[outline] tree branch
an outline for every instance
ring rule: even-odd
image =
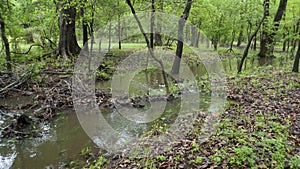
[[[44,46],[38,44],[34,44],[30,46],[27,52],[22,53],[14,52],[10,52],[13,54],[19,54],[24,55],[28,54],[31,50],[32,47],[37,46],[42,47],[44,50]]]

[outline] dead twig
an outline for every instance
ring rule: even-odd
[[[10,90],[12,88],[14,88],[20,85],[25,82],[29,75],[29,73],[33,70],[30,70],[25,72],[19,77],[21,78],[19,78],[15,81],[4,87],[5,88],[0,89],[0,93],[5,92],[3,91]]]

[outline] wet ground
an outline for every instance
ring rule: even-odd
[[[68,110],[58,111],[59,116],[52,122],[45,122],[36,127],[42,128],[42,137],[32,138],[27,138],[22,140],[8,139],[0,139],[0,168],[43,168],[48,167],[61,168],[72,159],[80,158],[80,153],[82,149],[88,146],[93,148],[97,147],[96,146],[82,129],[77,118],[75,111],[69,108]],[[13,119],[13,115],[24,113],[20,110],[11,108],[18,108],[31,102],[34,96],[26,96],[22,97],[1,98],[0,102],[0,129],[4,128],[8,120]],[[124,129],[125,134],[133,135],[140,134],[148,130],[149,130],[149,125],[142,124],[136,125],[121,119],[121,115],[111,107],[102,109],[105,119],[116,129]],[[149,79],[156,79],[150,82],[150,87],[154,88],[153,92],[160,93],[164,90],[164,86],[162,84],[162,78],[160,72],[154,71],[149,74]],[[239,62],[239,59],[224,60],[224,68],[226,72],[235,71]],[[190,63],[191,69],[195,74],[202,75],[207,74],[202,64]],[[210,96],[203,93],[200,98],[202,110],[205,111],[209,110]],[[263,61],[255,60],[247,60],[245,64],[245,69],[250,69],[262,64]],[[176,113],[175,109],[177,109],[181,102],[176,99],[170,103],[166,109],[168,112],[172,111]],[[96,84],[97,88],[109,91],[111,83],[110,80]],[[133,85],[134,86],[130,89],[136,93],[143,90],[143,87]],[[146,80],[142,74],[140,78],[135,78],[142,83]],[[266,63],[276,65],[281,62],[268,62]],[[10,112],[4,111],[8,108]]]

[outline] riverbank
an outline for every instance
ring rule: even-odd
[[[222,115],[216,130],[207,141],[200,143],[198,139],[197,126],[191,135],[174,146],[168,152],[155,156],[143,158],[134,158],[118,156],[105,156],[100,153],[92,160],[87,161],[86,166],[105,168],[233,168],[248,168],[252,167],[259,168],[299,168],[300,164],[300,149],[299,145],[300,141],[300,74],[290,73],[288,69],[282,68],[275,68],[270,66],[265,68],[261,68],[250,74],[243,74],[239,76],[232,77],[228,77],[227,105],[226,112]],[[201,128],[201,122],[198,127]]]
[[[108,155],[102,150],[98,153],[92,153],[90,147],[77,151],[86,160],[78,159],[73,159],[61,165],[67,168],[97,167],[106,168],[209,168],[223,167],[244,168],[255,167],[259,168],[292,167],[297,168],[300,163],[300,135],[300,128],[299,124],[300,116],[300,79],[299,74],[290,73],[290,66],[279,66],[283,63],[271,62],[266,63],[273,66],[265,66],[255,58],[250,58],[245,65],[245,73],[238,75],[234,74],[238,63],[238,58],[230,56],[229,59],[224,58],[223,63],[224,69],[228,73],[227,82],[227,105],[226,110],[222,115],[216,130],[206,142],[200,142],[197,138],[204,117],[200,115],[195,124],[192,133],[186,138],[175,144],[169,152],[146,158],[132,158]],[[1,93],[2,99],[29,97],[28,103],[22,99],[14,104],[9,103],[0,105],[0,109],[10,113],[1,130],[1,138],[22,140],[35,137],[39,139],[43,127],[39,128],[39,124],[46,122],[52,124],[64,109],[72,109],[73,105],[71,93],[72,64],[66,63],[60,65],[56,63],[50,63],[34,73],[25,71],[14,79],[1,73],[1,88],[9,89]],[[108,114],[112,113],[116,104],[126,102],[130,107],[142,107],[146,105],[135,101],[140,97],[135,97],[117,101],[111,98],[109,79],[119,62],[133,51],[129,50],[125,52],[114,53],[98,68],[102,71],[96,76],[102,89],[95,88],[96,98],[98,105],[109,109]],[[186,59],[194,73],[203,76],[198,83],[202,92],[209,93],[210,89],[208,84],[209,80],[204,68],[197,58],[190,57]],[[151,124],[146,134],[151,139],[152,134],[158,135],[163,133],[168,126],[165,119],[156,124]],[[158,92],[163,93],[162,81],[155,81],[152,87],[156,87]],[[151,71],[151,77],[161,77],[160,71]],[[174,83],[171,91],[178,94],[178,89]],[[172,102],[170,106],[176,109],[177,102]],[[154,99],[167,99],[158,97]],[[179,98],[181,94],[175,96]],[[121,128],[125,126],[117,126]]]

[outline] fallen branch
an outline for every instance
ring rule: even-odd
[[[73,72],[63,72],[49,71],[42,71],[39,73],[45,74],[58,75],[72,75],[75,73]]]
[[[38,44],[34,44],[30,46],[27,52],[22,53],[14,52],[10,52],[13,54],[18,54],[25,55],[29,53],[31,51],[32,47],[37,46],[42,47],[44,50],[44,46]]]
[[[31,70],[30,70],[26,72],[21,75],[20,78],[10,84],[5,87],[1,89],[0,88],[0,93],[1,93],[12,88],[14,88],[20,85],[25,82],[28,77],[29,72],[33,71]]]

